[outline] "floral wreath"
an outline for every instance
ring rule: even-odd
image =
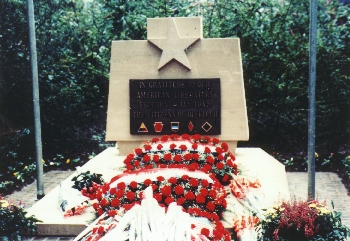
[[[235,157],[228,149],[228,144],[224,142],[220,143],[219,138],[210,138],[208,135],[203,137],[198,134],[191,136],[187,134],[183,134],[181,137],[176,134],[169,135],[171,136],[165,135],[160,138],[154,138],[150,141],[144,143],[142,147],[136,148],[133,153],[129,154],[124,161],[126,168],[126,172],[143,169],[164,168],[187,168],[192,171],[199,170],[205,173],[213,173],[218,180],[223,184],[227,184],[232,179],[232,175],[237,175],[238,171],[238,168],[235,162]]]
[[[161,207],[167,209],[172,202],[181,206],[183,211],[193,217],[206,218],[211,225],[211,230],[204,227],[199,229],[201,234],[205,236],[204,240],[221,241],[231,240],[230,233],[224,227],[220,220],[227,205],[226,199],[227,195],[224,185],[229,183],[234,175],[237,175],[238,171],[234,156],[228,149],[228,145],[224,142],[220,143],[219,139],[206,136],[202,137],[198,134],[191,136],[187,134],[179,135],[174,134],[169,136],[165,135],[160,138],[154,138],[150,141],[144,142],[141,147],[137,148],[125,158],[124,162],[126,170],[121,174],[112,179],[110,183],[99,184],[95,183],[89,187],[84,187],[80,192],[85,196],[97,201],[92,205],[99,217],[96,225],[83,240],[97,240],[104,236],[112,229],[116,227],[120,216],[142,203],[144,192],[147,188],[151,188],[153,192],[153,197]],[[192,229],[197,228],[193,225]]]

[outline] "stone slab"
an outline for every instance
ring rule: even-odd
[[[189,69],[177,61],[171,60],[162,68],[158,69],[162,55],[162,50],[147,40],[112,41],[111,53],[110,83],[107,116],[106,141],[128,142],[148,140],[150,136],[144,135],[130,135],[129,79],[178,79],[185,80],[207,78],[219,78],[221,87],[221,134],[217,136],[221,141],[243,141],[249,139],[248,122],[244,86],[240,42],[239,38],[211,39],[204,39],[202,31],[202,19],[197,17],[191,18],[174,18],[178,34],[181,39],[190,38],[200,38],[186,50],[186,57],[190,65]],[[168,35],[169,22],[173,21],[172,18],[149,19],[147,24],[148,34],[147,38],[151,40],[157,39],[162,40],[166,39]],[[126,145],[119,144],[122,156],[129,153],[122,148]]]
[[[289,200],[289,190],[284,166],[260,148],[236,148],[236,160],[244,175],[258,178],[262,185],[261,189],[265,198],[264,203],[268,205],[272,205],[279,200]],[[35,215],[38,219],[44,221],[38,224],[38,231],[39,235],[69,236],[73,235],[77,235],[92,222],[95,216],[92,208],[86,210],[83,215],[65,218],[58,206],[59,195],[60,191],[60,186],[57,186],[42,199],[35,203],[28,211],[28,215]],[[81,172],[90,170],[91,172],[103,174],[104,179],[108,181],[116,175],[121,173],[121,168],[123,165],[124,156],[120,156],[116,147],[110,147],[92,159],[79,169]],[[234,216],[232,212],[227,212],[223,215],[226,221],[225,227],[230,229]],[[74,183],[70,180],[78,173],[74,173],[69,177],[62,181],[61,187],[69,188]],[[228,209],[234,211],[236,203],[231,195],[228,201]]]

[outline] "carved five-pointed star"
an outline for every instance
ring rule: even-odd
[[[176,24],[174,18],[168,20],[170,20],[167,37],[166,39],[147,39],[152,43],[162,50],[162,54],[159,62],[158,69],[159,71],[163,67],[173,59],[177,61],[187,68],[191,69],[185,50],[198,40],[200,38],[180,38]]]

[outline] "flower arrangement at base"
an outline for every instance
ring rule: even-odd
[[[187,134],[183,134],[181,137],[176,134],[169,135],[171,136],[165,135],[160,138],[154,138],[150,141],[144,143],[142,147],[136,148],[133,153],[129,154],[124,161],[126,168],[126,172],[143,169],[162,168],[187,168],[190,170],[199,170],[205,173],[213,173],[222,184],[226,184],[232,179],[232,175],[237,175],[238,169],[235,162],[235,157],[228,149],[228,145],[224,142],[220,143],[219,139],[206,136],[203,137],[198,134],[191,136]]]
[[[31,234],[36,233],[36,222],[42,222],[34,217],[35,216],[26,217],[27,212],[23,210],[22,204],[18,206],[13,204],[12,204],[5,200],[0,196],[0,240],[21,240],[20,234],[24,231]]]
[[[225,189],[215,177],[213,174],[209,175],[199,172],[192,172],[181,169],[155,169],[147,176],[147,170],[140,172],[130,173],[126,176],[122,176],[109,184],[110,188],[108,192],[102,188],[98,189],[95,196],[99,203],[92,204],[99,216],[103,213],[121,209],[130,210],[136,204],[140,204],[143,198],[143,191],[151,185],[154,197],[158,202],[160,206],[167,207],[174,202],[183,207],[184,210],[193,216],[200,217],[204,217],[212,221],[219,221],[222,213],[226,209],[227,203],[226,198],[227,194]]]
[[[198,213],[186,212],[183,206],[179,205],[174,201],[168,204],[159,204],[152,185],[148,185],[148,187],[143,191],[142,200],[133,203],[125,209],[124,206],[118,209],[109,209],[104,213],[92,224],[92,228],[82,235],[79,240],[83,241],[112,240],[154,240],[165,241],[170,240],[227,241],[231,241],[231,235],[224,227],[222,223],[215,217],[213,218],[208,210],[208,214],[198,218]],[[118,182],[119,186],[124,190],[125,182]]]
[[[295,240],[302,241],[329,241],[333,240],[335,241],[346,240],[349,234],[350,229],[341,223],[341,213],[336,211],[331,212],[325,203],[321,203],[316,200],[308,202],[306,201],[283,202],[279,205],[266,210],[264,214],[264,218],[257,225],[257,230],[259,234],[258,240],[265,241],[276,241],[274,240],[287,241]]]

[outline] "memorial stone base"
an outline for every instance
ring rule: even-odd
[[[273,205],[280,201],[290,199],[288,185],[284,166],[275,159],[259,148],[237,148],[235,154],[237,163],[241,171],[240,175],[255,178],[259,180],[261,184],[259,191],[261,198],[261,207]],[[28,212],[28,215],[35,215],[42,223],[37,223],[38,235],[51,236],[76,236],[84,230],[95,219],[95,214],[92,207],[87,208],[82,215],[70,217],[64,217],[58,203],[63,190],[68,190],[74,183],[70,180],[79,173],[77,172],[65,180],[58,186],[31,207]],[[92,159],[78,170],[81,172],[89,171],[92,173],[97,173],[102,174],[105,181],[109,181],[113,177],[121,173],[125,156],[120,156],[118,149],[114,147],[110,147]],[[227,200],[228,204],[227,211],[223,214],[225,228],[232,229],[233,219],[238,215],[246,214],[242,209],[242,204],[236,200],[236,199],[231,193]]]

